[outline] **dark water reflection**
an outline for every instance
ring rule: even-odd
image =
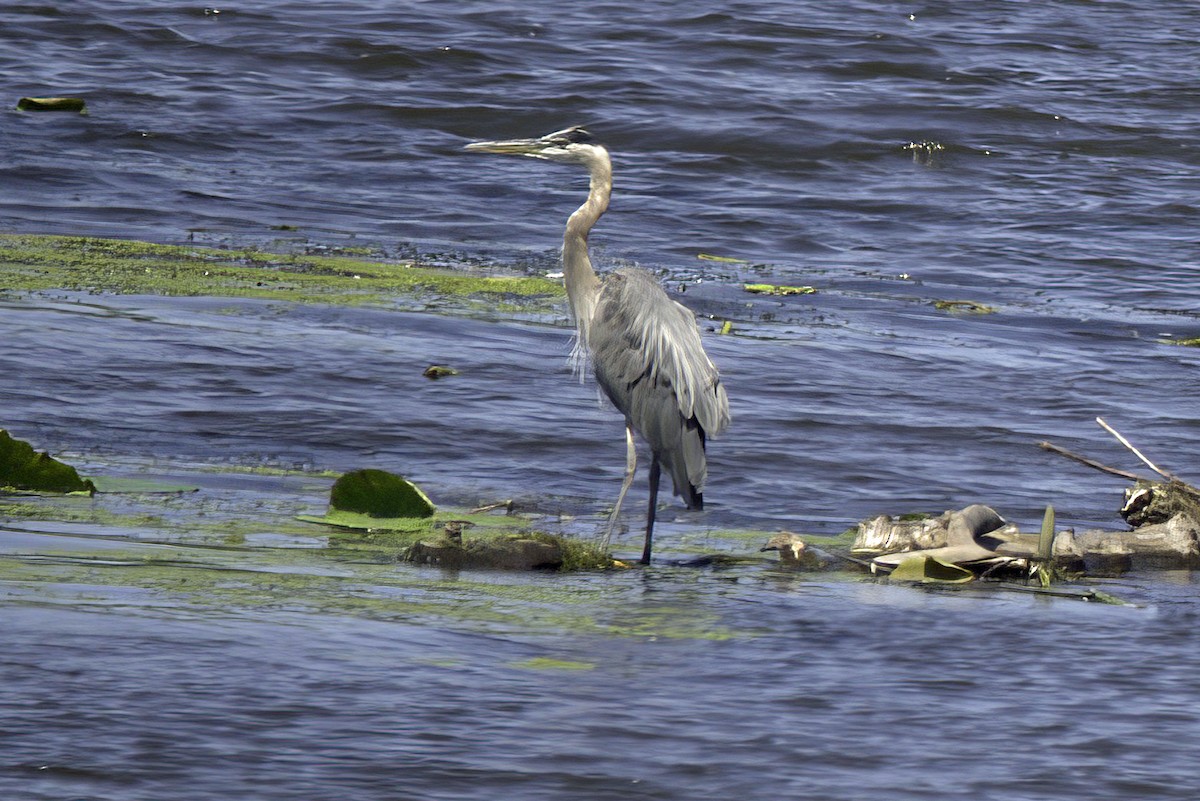
[[[592,238],[602,267],[633,261],[659,271],[714,328],[731,319],[735,334],[705,338],[728,383],[735,423],[714,445],[706,513],[665,512],[666,546],[726,525],[834,533],[870,513],[940,510],[982,500],[1027,526],[1052,502],[1066,524],[1112,524],[1123,484],[1036,450],[1044,438],[1134,470],[1138,466],[1091,422],[1101,414],[1167,466],[1195,480],[1197,352],[1158,341],[1199,335],[1195,216],[1200,144],[1194,75],[1196,7],[1135,2],[900,6],[774,3],[553,5],[264,2],[207,15],[202,7],[85,2],[0,8],[0,67],[10,108],[21,95],[83,95],[89,115],[0,113],[0,229],[290,247],[361,244],[443,260],[484,258],[549,271],[562,220],[585,191],[583,177],[527,161],[474,159],[459,150],[471,138],[529,135],[584,121],[615,151],[616,203]],[[602,621],[636,626],[632,637],[515,625],[473,628],[333,614],[168,604],[150,592],[70,586],[60,596],[17,578],[0,585],[0,789],[13,798],[780,798],[1192,798],[1198,777],[1185,750],[1195,737],[1195,591],[1188,575],[1141,577],[1114,590],[1144,604],[1134,609],[933,594],[866,584],[807,581],[756,567],[560,579],[584,584]],[[595,523],[615,493],[623,461],[620,422],[568,373],[565,322],[174,298],[104,297],[0,297],[0,427],[92,467],[265,464],[401,470],[454,503],[515,497]],[[743,279],[817,285],[818,295],[764,300],[740,292]],[[993,315],[950,315],[931,303],[967,299],[996,307]],[[514,666],[540,655],[594,665],[580,672]],[[427,382],[419,373],[436,361],[461,370],[453,380]],[[428,577],[446,604],[463,586]],[[744,264],[698,261],[699,252],[745,258]],[[516,610],[540,611],[534,585]]]

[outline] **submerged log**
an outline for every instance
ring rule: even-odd
[[[1088,530],[1081,533],[1061,532],[1056,541],[1055,560],[1057,565],[1095,575],[1112,575],[1141,569],[1187,569],[1200,567],[1200,524],[1190,514],[1180,513],[1164,522],[1145,524],[1131,531]]]
[[[1191,494],[1176,487],[1147,483],[1149,487],[1135,488],[1136,497],[1152,497],[1130,518],[1138,520],[1154,520],[1129,531],[1091,530],[1078,533],[1071,529],[1057,530],[1052,541],[1051,566],[1090,575],[1113,575],[1135,570],[1190,569],[1200,567],[1200,513],[1174,511],[1191,504]],[[913,528],[911,523],[894,523],[886,515],[862,522],[853,552],[873,556],[872,564],[887,571],[918,555],[986,572],[1000,568],[1026,568],[1039,563],[1039,536],[1023,533],[986,506],[976,505],[923,521],[919,537],[910,536]],[[873,550],[880,543],[896,543],[909,545],[883,554]],[[911,547],[930,542],[934,547]],[[1161,516],[1172,511],[1176,513],[1165,519]]]

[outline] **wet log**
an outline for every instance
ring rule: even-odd
[[[1077,533],[1070,529],[1056,531],[1052,545],[1052,563],[1055,567],[1091,575],[1114,575],[1135,570],[1190,569],[1200,567],[1200,512],[1178,512],[1190,508],[1194,498],[1185,484],[1182,490],[1171,482],[1163,485],[1146,482],[1133,490],[1134,498],[1145,502],[1130,514],[1129,520],[1152,520],[1128,531],[1092,530]],[[1022,533],[987,506],[976,505],[922,521],[918,528],[910,522],[896,523],[885,515],[862,522],[853,553],[873,554],[872,563],[882,569],[890,569],[917,555],[985,571],[1001,565],[1028,566],[1039,562],[1039,536]],[[908,546],[882,553],[872,550],[882,544]],[[1174,512],[1168,519],[1162,516]]]
[[[562,547],[554,543],[524,538],[502,538],[459,540],[449,537],[436,541],[420,541],[409,547],[403,555],[404,561],[416,564],[437,566],[448,569],[556,570],[563,566],[564,554]]]
[[[1186,569],[1200,567],[1200,526],[1196,517],[1181,513],[1164,522],[1145,524],[1131,531],[1090,530],[1079,533],[1064,531],[1056,538],[1055,557],[1056,564],[1092,575],[1113,575],[1139,570]]]

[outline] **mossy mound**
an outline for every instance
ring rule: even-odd
[[[15,439],[5,430],[0,429],[0,485],[26,491],[64,493],[83,492],[94,494],[97,488],[91,481],[80,478],[76,469],[51,457],[46,452],[39,453],[27,442]]]

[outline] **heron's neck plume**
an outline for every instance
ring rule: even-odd
[[[588,164],[591,178],[588,198],[568,219],[564,236],[563,253],[564,280],[574,321],[578,330],[577,355],[587,357],[588,335],[600,288],[600,281],[593,268],[589,257],[587,237],[592,227],[608,207],[612,188],[611,162],[606,153],[601,149],[598,156]]]

